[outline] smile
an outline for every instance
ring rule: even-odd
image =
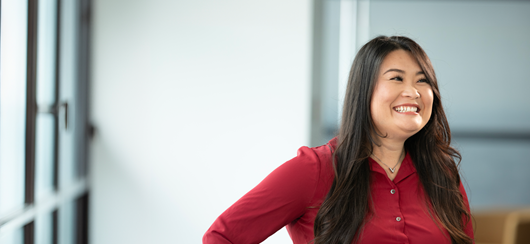
[[[419,110],[419,108],[414,106],[399,106],[392,108],[397,112],[401,113],[410,112],[418,112]]]

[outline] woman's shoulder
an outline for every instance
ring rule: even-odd
[[[301,167],[310,167],[317,171],[327,171],[333,171],[332,166],[332,159],[333,151],[335,144],[336,138],[334,138],[327,143],[319,146],[314,147],[310,147],[304,146],[298,149],[297,156],[291,160],[294,160],[301,165],[298,165]]]
[[[298,151],[297,156],[290,161],[298,167],[298,174],[304,175],[303,178],[314,184],[312,188],[314,189],[312,201],[314,205],[320,203],[329,190],[333,182],[334,172],[332,162],[333,153],[336,143],[336,138],[332,138],[328,143],[314,147],[301,147]]]

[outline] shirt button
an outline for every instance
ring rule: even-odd
[[[395,194],[395,190],[393,189],[391,189],[390,193],[393,194]]]
[[[398,221],[401,221],[401,219],[402,218],[398,217],[397,216],[396,221],[400,222]]]

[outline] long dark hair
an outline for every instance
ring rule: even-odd
[[[421,47],[410,38],[399,36],[379,36],[364,45],[359,51],[354,61],[350,72],[344,104],[341,123],[337,138],[337,144],[333,154],[333,165],[335,176],[331,188],[316,217],[314,226],[315,244],[351,243],[357,240],[370,212],[370,169],[368,160],[377,141],[373,136],[377,134],[371,117],[370,103],[382,60],[392,51],[401,49],[409,52],[415,57],[432,88],[434,97],[431,117],[423,129],[405,141],[405,150],[410,154],[427,198],[425,203],[433,220],[447,230],[453,243],[473,243],[463,230],[470,217],[459,189],[460,179],[456,158],[459,164],[461,157],[460,153],[450,146],[451,138],[449,126],[442,106],[436,78],[431,62]]]

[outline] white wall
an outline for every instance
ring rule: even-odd
[[[217,216],[280,164],[296,155],[298,147],[309,144],[311,37],[311,0],[266,0],[258,1],[236,0],[214,1],[128,0],[95,0],[93,8],[93,46],[91,100],[91,118],[98,131],[91,144],[91,172],[90,233],[91,243],[200,243],[203,234]],[[269,238],[268,243],[292,243],[283,229],[279,236]]]

